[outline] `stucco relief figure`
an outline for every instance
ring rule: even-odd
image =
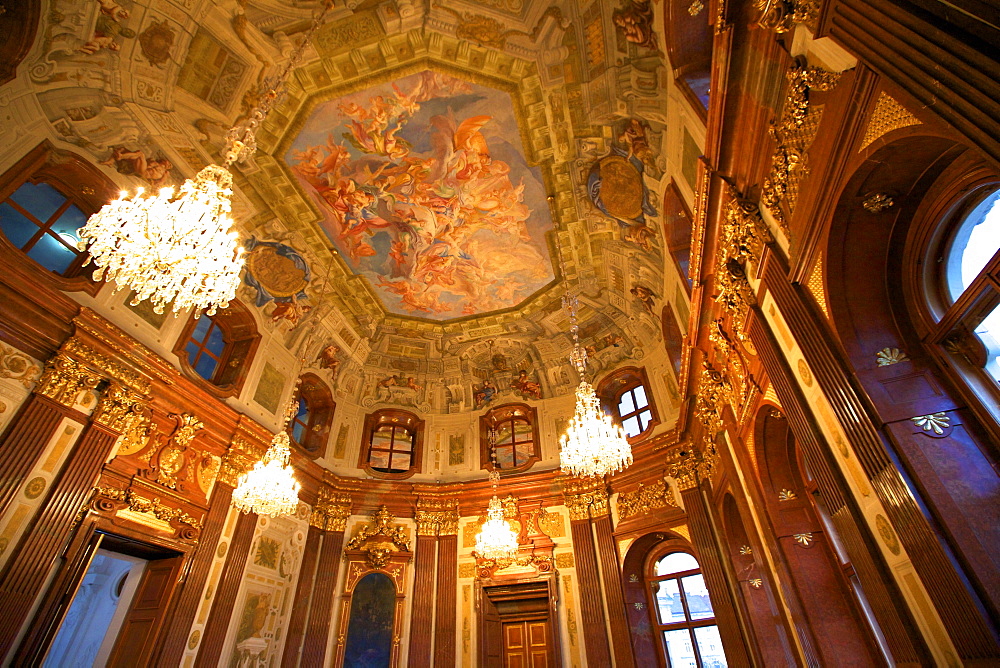
[[[115,146],[108,158],[100,162],[99,164],[113,166],[118,173],[125,175],[135,175],[146,181],[155,188],[165,185],[170,175],[170,171],[173,167],[172,163],[164,157],[150,158],[142,149],[130,150],[123,146]]]
[[[100,11],[91,38],[76,50],[87,55],[92,55],[103,49],[114,51],[120,51],[121,45],[115,38],[135,38],[136,32],[121,23],[129,17],[129,12],[113,0],[98,0]]]
[[[521,394],[523,397],[541,400],[541,387],[538,382],[528,377],[528,372],[523,369],[518,372],[518,377],[512,381],[511,387]]]
[[[651,3],[647,0],[640,1],[632,0],[626,0],[626,4],[613,12],[613,21],[626,40],[659,53],[656,34],[653,29],[654,15]]]
[[[656,296],[650,288],[640,284],[637,284],[630,289],[630,293],[639,300],[643,307],[649,314],[653,315],[655,308],[655,298]]]
[[[550,224],[541,176],[524,158],[512,109],[505,94],[433,71],[426,71],[318,106],[284,158],[299,181],[324,211],[326,229],[354,272],[367,276],[391,312],[440,319],[470,315],[517,305],[552,278],[551,263],[545,250],[544,231]]]
[[[394,374],[383,379],[376,384],[376,400],[382,402],[402,404],[416,407],[418,403],[418,396],[423,387],[417,383],[414,377],[407,377],[405,380]]]
[[[331,344],[324,347],[320,352],[317,358],[317,362],[320,368],[330,370],[332,379],[336,379],[338,373],[340,368],[340,361],[337,356],[341,349],[338,346]]]
[[[481,386],[477,388],[474,388],[474,400],[476,408],[479,408],[491,402],[496,394],[496,387],[488,380],[484,380]]]

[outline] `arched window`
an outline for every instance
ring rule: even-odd
[[[406,478],[419,471],[424,424],[416,415],[405,411],[388,409],[378,411],[366,417],[364,429],[364,445],[358,465],[375,477],[390,478]]]
[[[692,218],[682,197],[672,180],[665,190],[663,202],[663,217],[664,233],[668,249],[676,264],[678,271],[684,280],[684,284],[689,293],[691,289],[690,266],[690,249],[692,237]]]
[[[508,472],[525,470],[540,459],[536,410],[525,404],[507,404],[490,410],[480,418],[481,465],[484,469]]]
[[[618,370],[601,381],[597,387],[596,392],[605,411],[617,419],[624,429],[629,441],[633,442],[647,436],[659,421],[644,368],[627,367]]]
[[[239,302],[233,301],[229,307],[213,316],[203,315],[196,319],[192,316],[174,346],[174,353],[178,355],[182,369],[191,377],[206,381],[207,386],[218,396],[234,396],[238,394],[244,381],[254,352],[260,340],[252,314]]]
[[[298,408],[289,425],[289,432],[293,440],[312,457],[320,457],[324,455],[334,414],[335,406],[330,390],[323,381],[313,374],[309,373],[302,376],[299,386]]]
[[[10,250],[12,258],[23,254],[29,261],[21,264],[30,275],[27,279],[54,282],[63,290],[82,290],[95,295],[102,285],[92,280],[92,268],[83,268],[88,253],[78,250],[78,229],[107,201],[115,197],[115,185],[90,163],[71,153],[56,150],[45,141],[27,154],[0,178],[0,250]]]
[[[953,327],[953,332],[950,336],[953,350],[959,350],[976,365],[982,367],[996,381],[1000,382],[1000,189],[994,184],[966,200],[959,209],[954,229],[946,244],[943,263],[943,297],[947,308],[940,321]]]
[[[689,552],[675,550],[651,558],[646,571],[646,592],[651,623],[660,639],[659,646],[666,664],[674,668],[692,666],[715,668],[728,666],[709,594],[697,560]]]

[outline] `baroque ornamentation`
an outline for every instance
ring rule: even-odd
[[[762,586],[762,578],[753,578],[748,581],[751,586],[756,589],[760,589]]]
[[[457,535],[459,517],[456,500],[447,498],[418,497],[415,519],[417,526],[417,534],[423,536],[446,535]]]
[[[803,167],[802,163],[807,149],[812,142],[812,132],[805,138],[798,136],[810,111],[809,95],[812,90],[829,92],[836,84],[841,75],[811,66],[794,65],[787,74],[789,84],[780,120],[769,131],[777,146],[772,158],[772,170],[762,186],[761,199],[783,231],[788,234],[788,222],[781,206],[790,188],[793,172]]]
[[[19,381],[25,387],[30,389],[33,383],[42,374],[42,369],[29,357],[11,347],[0,344],[0,378],[6,378]]]
[[[756,304],[756,297],[748,279],[743,265],[734,258],[729,260],[720,266],[716,272],[716,288],[718,292],[715,298],[716,303],[721,304],[730,317],[731,329],[740,340],[746,340],[745,327],[750,308]]]
[[[797,543],[803,547],[808,547],[814,542],[814,537],[812,532],[805,532],[801,533],[797,533],[792,536],[793,540]]]
[[[312,510],[310,518],[310,525],[324,531],[346,531],[347,520],[351,513],[351,500],[350,495],[335,491],[326,485],[320,487],[318,499]]]
[[[38,393],[66,406],[74,405],[79,394],[86,390],[94,390],[102,380],[101,376],[82,364],[61,354],[59,354],[46,365],[46,369],[37,387]]]
[[[645,514],[656,509],[666,507],[677,507],[666,481],[660,479],[647,486],[640,483],[638,489],[632,492],[621,493],[618,498],[619,521],[641,514]]]
[[[239,477],[251,469],[254,463],[259,460],[265,448],[263,444],[253,444],[243,436],[235,436],[232,441],[229,449],[224,456],[220,470],[218,480],[231,487],[236,487]]]
[[[893,365],[902,362],[911,360],[906,353],[897,348],[892,348],[886,347],[876,353],[877,365],[881,367]]]
[[[608,494],[603,482],[598,479],[589,480],[580,478],[570,478],[563,481],[563,492],[566,505],[570,513],[571,520],[585,520],[592,516],[597,517],[608,513]]]
[[[883,90],[879,96],[860,145],[859,151],[863,150],[876,140],[889,132],[913,125],[917,125],[921,123],[916,117]]]
[[[95,499],[93,503],[95,510],[106,512],[113,510],[114,506],[106,502],[102,502],[102,498],[118,502],[134,512],[151,515],[164,522],[185,524],[199,531],[202,527],[202,522],[180,509],[171,507],[164,504],[157,498],[149,499],[134,493],[131,488],[122,489],[103,487],[96,487],[95,492]]]
[[[104,393],[93,414],[93,422],[121,434],[128,434],[148,421],[147,400],[140,395],[116,381],[112,381]]]
[[[734,411],[738,409],[735,395],[729,381],[723,373],[713,368],[711,364],[706,361],[703,367],[698,388],[694,416],[703,426],[708,437],[711,438],[724,429],[722,415],[726,404],[732,405]]]
[[[778,502],[784,502],[796,499],[798,497],[794,491],[786,489],[780,489],[778,496]]]
[[[747,545],[744,545],[739,548],[739,553],[744,556],[752,555],[753,551],[751,546]]]
[[[718,463],[719,453],[714,443],[706,442],[704,448],[700,449],[690,447],[675,453],[668,469],[669,473],[675,480],[679,490],[694,489],[701,480],[709,480]]]
[[[881,192],[872,192],[865,196],[862,201],[862,207],[870,213],[877,214],[887,209],[891,208],[894,204],[894,200],[889,194]]]
[[[730,260],[734,259],[751,269],[757,265],[765,245],[774,240],[761,216],[758,205],[751,200],[741,198],[735,190],[731,190],[731,197],[726,206],[720,234],[719,260],[718,265],[723,266]]]
[[[796,24],[802,24],[813,25],[819,17],[820,0],[755,0],[754,5],[761,13],[758,23],[759,26],[780,34],[792,30]]]
[[[950,417],[944,412],[936,412],[931,414],[910,418],[912,422],[923,430],[928,432],[932,432],[937,435],[943,435],[945,429],[950,426]]]
[[[347,544],[346,550],[359,550],[365,554],[367,562],[372,568],[381,569],[385,567],[393,553],[400,551],[409,552],[409,541],[404,527],[400,525],[393,526],[394,517],[384,504],[373,515],[368,524],[361,527]]]
[[[205,426],[195,415],[185,413],[180,415],[172,415],[178,425],[167,442],[155,456],[151,457],[156,475],[156,482],[171,489],[177,489],[191,477],[185,470],[188,466],[188,448],[199,430]]]

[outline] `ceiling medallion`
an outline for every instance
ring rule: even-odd
[[[579,477],[604,476],[621,470],[632,464],[631,447],[621,426],[614,423],[611,418],[603,412],[593,387],[585,379],[587,352],[579,345],[579,328],[576,317],[579,300],[575,297],[564,297],[563,304],[569,310],[574,346],[570,359],[579,373],[581,381],[576,391],[576,406],[574,415],[570,420],[566,432],[560,437],[560,464],[563,471]]]
[[[174,313],[193,307],[196,319],[205,308],[210,316],[234,299],[246,258],[231,216],[232,178],[229,168],[233,163],[245,160],[256,151],[255,133],[279,97],[289,73],[298,63],[313,34],[321,25],[331,5],[326,3],[278,76],[267,85],[267,89],[247,118],[227,133],[223,165],[210,165],[202,169],[193,180],[187,178],[176,193],[173,187],[162,188],[156,195],[147,195],[141,187],[131,197],[126,191],[95,214],[78,230],[80,251],[89,249],[90,259],[97,268],[94,273],[94,280],[112,279],[117,290],[129,288],[135,293],[131,306],[149,298],[156,313],[161,313],[172,301]]]

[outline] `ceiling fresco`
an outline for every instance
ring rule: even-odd
[[[353,273],[366,277],[388,312],[438,320],[477,315],[516,306],[555,278],[546,243],[546,233],[553,228],[541,172],[526,160],[514,107],[510,94],[429,69],[324,102],[314,107],[282,158],[322,213],[321,225]]]

